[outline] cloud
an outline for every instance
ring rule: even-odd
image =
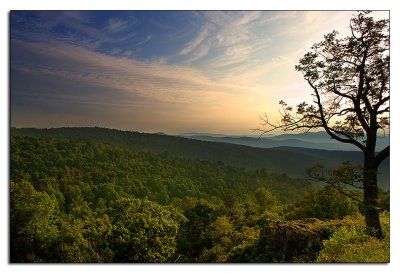
[[[220,92],[224,90],[228,92],[231,87],[230,84],[213,81],[203,74],[201,70],[181,65],[172,65],[162,61],[149,62],[108,56],[77,47],[61,45],[50,45],[17,41],[13,41],[13,57],[12,67],[19,69],[24,69],[33,73],[40,74],[42,78],[58,76],[68,81],[80,82],[94,86],[108,87],[118,92],[124,92],[128,94],[134,94],[143,98],[158,101],[191,102],[195,100],[202,100],[203,95],[216,91]],[[17,60],[23,60],[20,64]]]
[[[130,33],[116,40],[119,42],[123,42],[129,40],[133,38],[138,34],[134,33]]]
[[[206,19],[208,29],[207,44],[208,48],[197,47],[198,52],[194,52],[194,55],[199,55],[203,57],[202,62],[203,67],[212,70],[212,74],[221,73],[221,69],[226,70],[230,70],[235,69],[234,66],[240,66],[254,62],[257,58],[256,54],[260,51],[268,47],[271,41],[265,34],[259,31],[260,26],[259,21],[266,13],[259,11],[237,11],[233,12],[223,11],[206,11],[202,13]],[[195,60],[201,59],[194,57]]]
[[[213,11],[206,11],[204,13],[206,17],[214,26],[216,30],[216,34],[215,36],[217,43],[221,46],[230,46],[246,41],[250,38],[250,31],[249,26],[261,15],[260,11],[233,12]]]
[[[145,39],[137,43],[138,46],[142,45],[148,42],[152,37],[152,35],[150,34],[148,35],[147,35]]]
[[[101,44],[111,41],[110,37],[104,30],[97,28],[93,25],[93,19],[90,12],[84,11],[39,11],[41,12],[33,11],[28,12],[18,11],[13,11],[11,14],[11,20],[10,24],[11,30],[11,38],[18,39],[49,43],[60,43],[74,45],[84,47],[90,49],[95,49],[99,48]]]
[[[195,38],[188,43],[186,45],[179,53],[181,55],[185,55],[190,53],[202,43],[205,39],[208,34],[209,31],[207,27],[204,27]]]
[[[272,15],[268,16],[265,16],[261,23],[262,24],[269,23],[277,21],[285,20],[289,19],[293,19],[299,13],[296,11],[279,11],[275,12],[270,14]]]
[[[191,57],[191,58],[187,60],[188,63],[193,62],[198,60],[206,56],[210,49],[210,46],[205,44],[201,44],[196,50],[192,52]]]
[[[186,55],[191,54],[191,58],[185,61],[190,62],[196,61],[204,57],[209,53],[211,49],[214,51],[219,51],[219,56],[215,57],[212,66],[219,67],[233,64],[242,61],[255,50],[253,38],[250,32],[251,24],[258,19],[262,13],[260,11],[244,12],[209,11],[208,11],[202,12],[206,19],[206,21],[201,30],[196,37],[186,44],[186,46],[178,53],[181,55]],[[206,63],[210,64],[210,61]]]
[[[259,18],[262,13],[260,12],[262,11],[249,11],[251,12],[247,12],[238,20],[237,24],[240,25],[245,25],[254,21]]]
[[[30,26],[22,21],[20,30],[31,36],[27,38],[11,30],[11,90],[12,109],[26,108],[26,116],[33,117],[32,113],[51,106],[46,114],[63,112],[68,113],[69,121],[94,120],[105,126],[119,122],[119,128],[128,128],[129,122],[143,125],[143,130],[152,126],[158,131],[168,124],[171,130],[190,130],[189,126],[207,131],[239,128],[244,131],[257,125],[257,114],[266,111],[277,112],[277,102],[281,99],[296,103],[309,94],[309,90],[300,73],[295,72],[293,66],[310,48],[312,44],[321,40],[324,34],[336,28],[345,32],[352,12],[230,12],[208,11],[195,14],[197,19],[187,25],[199,27],[197,33],[188,42],[187,37],[193,30],[187,27],[182,29],[165,24],[161,30],[157,27],[151,35],[146,27],[139,33],[131,32],[125,27],[128,22],[120,19],[107,21],[108,31],[92,27],[91,18],[78,13],[42,20],[45,25],[38,34],[37,24]],[[168,36],[168,41],[161,40],[168,49],[148,47],[146,52],[137,50],[134,46],[144,45],[153,39],[160,39],[160,34]],[[53,24],[68,24],[66,33],[52,33]],[[118,41],[127,42],[121,45]],[[110,123],[102,123],[105,119]],[[24,18],[14,18],[18,21]]]
[[[110,18],[106,27],[105,28],[106,31],[109,31],[114,33],[119,32],[126,29],[134,24],[136,22],[133,20],[124,20],[116,18]]]
[[[66,45],[37,43],[12,40],[11,45],[13,49],[11,58],[12,80],[11,102],[14,116],[18,122],[13,124],[20,126],[28,126],[23,120],[36,126],[50,126],[83,125],[92,124],[122,128],[149,130],[182,131],[199,128],[208,131],[217,131],[224,127],[235,128],[240,122],[243,126],[238,131],[249,127],[254,116],[254,102],[259,103],[262,99],[253,97],[251,88],[235,85],[231,79],[221,80],[211,80],[203,71],[193,67],[168,64],[163,58],[152,61],[141,61],[119,57],[108,56],[82,48]],[[59,116],[57,118],[46,119],[46,110],[50,116]]]

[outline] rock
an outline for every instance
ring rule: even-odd
[[[260,232],[260,237],[257,248],[259,262],[311,262],[315,260],[319,252],[322,248],[322,241],[328,238],[332,232],[334,227],[340,225],[339,221],[332,220],[330,221],[324,221],[313,218],[308,219],[289,221],[283,221],[269,220],[262,228]]]

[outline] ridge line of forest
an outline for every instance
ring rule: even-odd
[[[249,169],[265,169],[271,172],[285,174],[293,177],[306,178],[307,176],[305,170],[316,164],[322,164],[329,168],[338,167],[343,161],[349,161],[354,164],[361,164],[362,160],[362,156],[361,152],[353,151],[334,151],[304,148],[287,147],[265,148],[260,148],[237,144],[205,141],[192,139],[176,136],[154,134],[95,127],[65,127],[61,128],[42,129],[28,128],[11,128],[10,135],[49,137],[74,140],[78,139],[87,140],[115,145],[135,151],[143,151],[161,153],[166,152],[170,154],[184,158],[200,159],[212,162],[221,162],[227,165]],[[385,189],[389,189],[389,176],[390,160],[386,159],[381,166],[379,170],[379,186]]]

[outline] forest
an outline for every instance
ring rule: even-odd
[[[216,163],[221,162],[227,165],[252,170],[265,169],[278,174],[284,174],[293,177],[308,178],[304,170],[316,164],[322,164],[327,167],[332,168],[337,168],[343,161],[348,161],[355,165],[362,165],[362,153],[355,151],[341,151],[339,150],[331,151],[320,149],[310,149],[295,147],[289,147],[283,146],[271,148],[262,148],[212,141],[205,141],[194,139],[190,139],[171,135],[146,133],[134,131],[125,131],[114,129],[95,127],[69,127],[42,129],[34,128],[17,128],[11,127],[11,135],[16,136],[47,137],[51,137],[64,140],[70,140],[89,141],[101,144],[110,144],[119,148],[137,152],[141,152],[162,153],[166,152],[171,155],[183,158],[187,158],[198,159]],[[386,158],[382,163],[379,169],[378,175],[379,179],[378,183],[381,188],[388,190],[390,182],[390,158]]]
[[[306,178],[294,177],[264,168],[246,168],[194,156],[188,157],[157,148],[156,142],[151,145],[151,135],[147,138],[149,150],[131,148],[141,146],[140,142],[124,144],[119,141],[102,141],[106,138],[112,140],[119,134],[129,135],[129,132],[95,128],[91,138],[67,137],[82,133],[89,128],[64,129],[59,136],[47,130],[25,131],[12,128],[10,142],[10,262],[15,263],[57,262],[104,263],[170,263],[317,262],[389,262],[389,190],[379,189],[379,208],[384,236],[381,240],[371,236],[365,230],[362,204],[341,194],[331,187],[313,183]],[[176,139],[165,136],[155,136],[164,138],[162,148],[169,144],[186,149],[191,146],[180,146]],[[343,190],[362,200],[362,192],[344,188]]]

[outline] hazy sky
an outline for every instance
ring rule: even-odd
[[[293,104],[309,99],[311,92],[299,72],[295,71],[294,66],[313,44],[322,40],[323,35],[335,29],[346,35],[349,34],[349,20],[355,12],[311,11],[249,11],[245,12],[193,11],[55,11],[40,12],[11,11],[10,19],[11,126],[23,127],[97,126],[151,132],[162,131],[168,133],[201,132],[229,134],[251,134],[249,129],[258,127],[259,122],[258,115],[265,113],[277,119],[278,101],[282,99]],[[377,18],[388,17],[388,12],[374,12]]]

